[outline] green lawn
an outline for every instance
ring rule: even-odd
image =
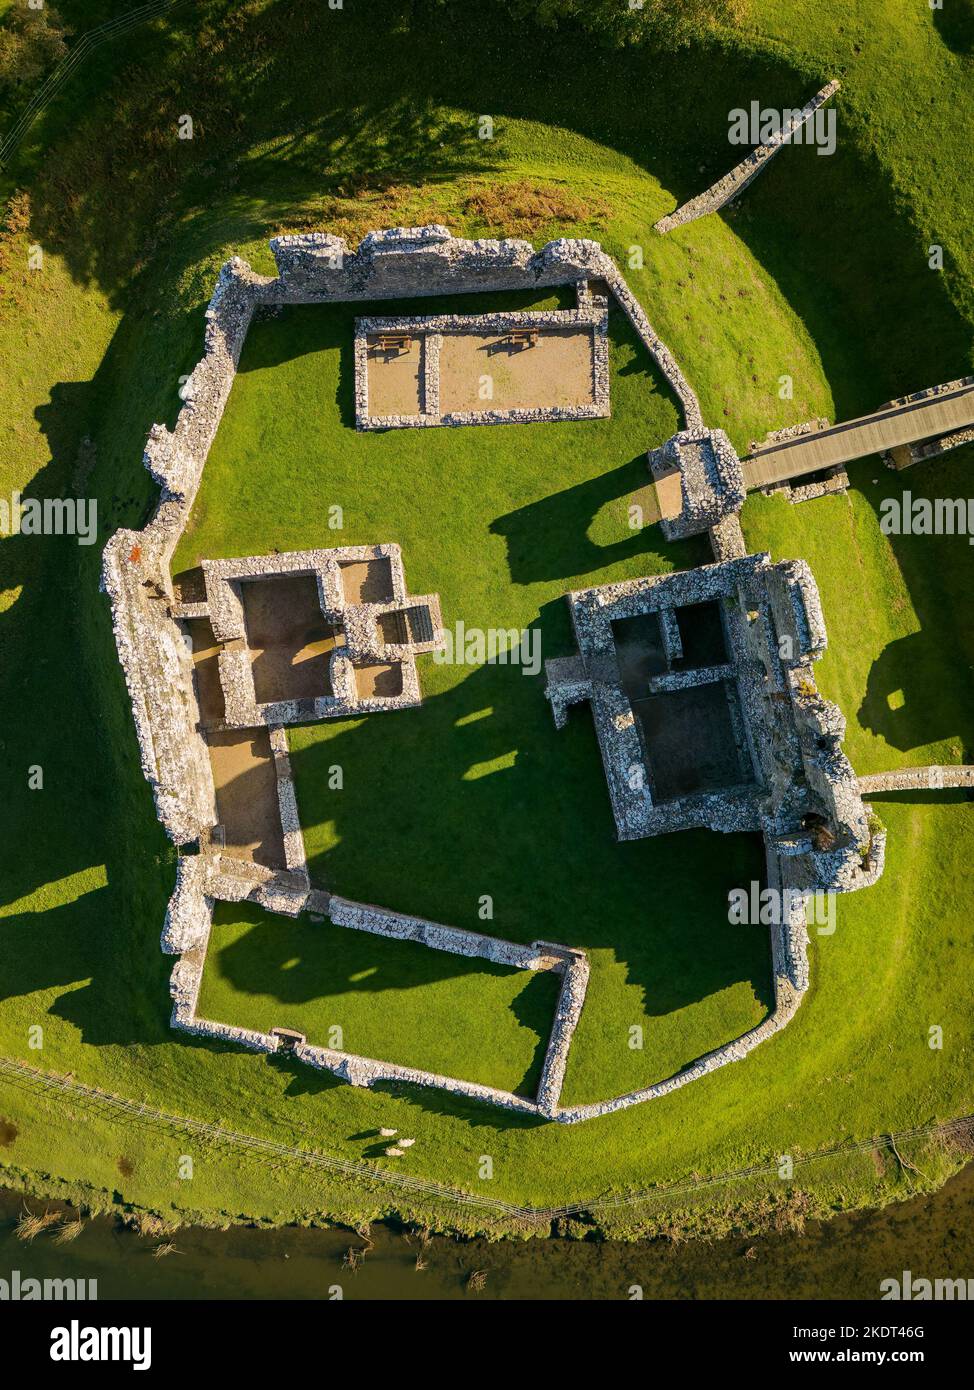
[[[561,979],[553,973],[526,971],[429,949],[418,943],[398,941],[301,917],[293,920],[269,914],[249,904],[217,905],[197,1011],[199,1017],[264,1031],[284,1026],[304,1033],[309,1042],[532,1096],[537,1091]]]
[[[494,905],[489,931],[524,942],[541,937],[591,950],[594,974],[569,1070],[566,1101],[594,1101],[658,1080],[762,1020],[771,1002],[767,933],[726,926],[727,889],[760,877],[764,866],[757,841],[696,835],[630,845],[617,844],[591,716],[581,709],[562,734],[554,728],[541,671],[500,664],[473,667],[422,659],[422,709],[291,729],[292,763],[312,875],[334,892],[471,929],[485,929],[478,910],[485,893]],[[351,427],[353,319],[369,305],[295,309],[253,327],[187,532],[173,562],[177,571],[204,558],[324,545],[399,542],[410,592],[437,592],[447,627],[538,631],[542,657],[566,653],[573,647],[565,593],[571,588],[699,563],[710,557],[704,543],[667,548],[656,529],[629,530],[627,501],[647,476],[641,441],[673,432],[676,415],[652,374],[650,360],[620,311],[611,313],[612,417],[575,424],[363,433]],[[491,302],[475,298],[439,303],[440,312],[483,311]],[[343,508],[343,531],[329,530],[330,509]],[[628,1046],[632,1027],[643,1029],[643,1048]],[[330,790],[334,767],[342,768],[341,790]]]
[[[864,774],[907,765],[974,762],[974,629],[967,614],[974,578],[974,550],[966,536],[884,536],[880,529],[880,501],[909,492],[915,498],[965,498],[970,496],[974,450],[969,447],[898,474],[887,471],[878,459],[867,459],[851,467],[852,491],[796,508],[779,499],[749,498],[744,511],[745,532],[751,548],[770,550],[777,559],[800,553],[810,564],[820,587],[831,645],[818,667],[821,684],[847,715],[847,749],[858,771]],[[846,614],[854,614],[849,634],[843,630]]]
[[[337,228],[353,240],[368,227],[439,219],[470,235],[595,235],[614,256],[699,393],[708,422],[724,425],[740,447],[767,429],[823,413],[838,419],[971,367],[974,237],[966,210],[974,175],[972,64],[936,14],[913,0],[864,0],[854,8],[770,0],[751,7],[742,29],[679,52],[604,52],[566,32],[511,31],[502,16],[347,0],[343,12],[257,1],[189,7],[86,66],[36,127],[4,186],[30,192],[31,233],[14,239],[0,306],[3,492],[97,494],[101,534],[144,521],[154,490],[139,461],[150,423],[175,418],[178,380],[199,357],[203,309],[220,261],[237,252],[269,272],[266,238],[278,229]],[[876,888],[841,902],[837,934],[812,943],[812,991],[788,1030],[747,1059],[658,1102],[575,1129],[533,1124],[427,1092],[354,1090],[327,1076],[174,1036],[158,935],[175,868],[142,777],[93,547],[22,537],[0,542],[0,675],[4,703],[0,1051],[130,1096],[256,1134],[361,1158],[361,1135],[384,1123],[417,1134],[408,1172],[478,1191],[480,1155],[495,1158],[489,1195],[545,1204],[629,1190],[971,1111],[971,807],[961,794],[909,794],[877,803],[889,830],[888,873]],[[294,732],[293,757],[313,873],[349,894],[472,928],[482,892],[496,900],[491,931],[523,941],[542,934],[590,949],[594,975],[567,1076],[565,1100],[588,1100],[652,1080],[757,1019],[766,1006],[766,945],[725,927],[726,888],[761,871],[755,842],[702,835],[617,846],[592,727],[583,709],[557,734],[536,680],[504,667],[450,668],[422,663],[423,708]],[[322,543],[321,517],[332,501],[345,508],[344,542],[399,539],[412,592],[439,591],[447,621],[540,627],[546,656],[568,650],[567,587],[699,562],[704,552],[625,529],[625,493],[644,478],[642,454],[672,431],[676,413],[621,322],[613,324],[613,418],[605,422],[357,437],[349,427],[348,314],[292,311],[255,329],[182,558]],[[970,550],[964,541],[883,538],[875,508],[892,483],[964,496],[970,454],[894,479],[867,460],[849,496],[799,507],[753,498],[743,516],[750,545],[809,560],[821,586],[831,642],[820,676],[849,719],[848,749],[859,771],[971,756]],[[216,1219],[409,1210],[422,1220],[477,1220],[314,1172],[205,1152],[190,1187],[175,1176],[186,1140],[59,1108],[29,1091],[3,1087],[0,1110],[19,1130],[2,1157],[14,1180]],[[792,105],[832,74],[842,77],[838,152],[784,151],[732,212],[658,240],[651,221],[730,167],[726,112],[751,100]],[[920,1180],[862,1160],[802,1175],[818,1209],[884,1199]],[[321,775],[336,759],[347,772],[339,805]],[[954,1162],[937,1151],[917,1163],[932,1183]],[[44,271],[23,270],[30,241],[44,246]],[[197,138],[176,142],[176,119],[192,111]],[[603,1228],[630,1232],[655,1219],[630,1214]],[[476,138],[480,113],[495,115],[494,141]],[[927,267],[931,242],[945,246],[944,272]],[[44,767],[44,790],[27,790],[27,768]],[[931,1024],[944,1027],[943,1051],[926,1046]],[[643,1049],[629,1048],[629,1026],[644,1027]],[[86,476],[84,435],[97,455]]]

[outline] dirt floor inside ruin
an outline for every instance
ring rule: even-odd
[[[341,630],[328,623],[321,610],[316,579],[309,574],[271,576],[243,583],[241,589],[257,704],[293,699],[321,697],[332,693],[329,669],[329,653],[345,640]]]
[[[440,408],[443,413],[468,411],[530,409],[574,406],[593,403],[593,329],[541,329],[535,346],[511,346],[504,336],[494,333],[466,333],[444,334],[440,354]],[[493,394],[486,400],[481,394],[483,377],[491,378]]]
[[[403,350],[383,350],[377,345],[374,337],[368,337],[368,410],[371,415],[384,416],[397,414],[416,415],[423,410],[423,390],[424,346],[422,338],[414,337],[409,347]]]
[[[503,332],[443,332],[439,357],[439,408],[442,413],[500,411],[594,404],[594,330],[590,327],[540,328],[535,345],[514,345]],[[373,417],[421,414],[424,408],[424,350],[422,334],[404,351],[383,351],[374,346],[375,338],[369,337],[368,370],[368,414]]]
[[[340,565],[343,591],[346,603],[350,604],[390,602],[394,599],[391,562],[386,557],[371,560],[350,562]]]
[[[276,771],[267,729],[254,730],[211,732],[207,737],[219,819],[224,828],[225,840],[224,854],[231,858],[253,861],[270,868],[285,868],[284,846],[277,789]]]
[[[225,718],[225,702],[219,674],[218,658],[221,647],[214,636],[211,624],[208,618],[186,620],[186,626],[191,638],[198,705],[203,726],[219,722]]]
[[[360,699],[368,699],[376,697],[389,698],[401,695],[403,688],[402,666],[398,663],[377,664],[355,666],[355,676],[356,692]]]

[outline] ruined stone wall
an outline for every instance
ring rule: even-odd
[[[274,238],[271,243],[280,277],[263,288],[261,299],[268,303],[302,303],[385,299],[506,290],[553,288],[565,284],[584,286],[587,295],[589,281],[605,281],[681,404],[687,428],[701,428],[703,423],[699,402],[671,353],[658,335],[612,259],[594,241],[563,238],[549,243],[536,253],[528,241],[454,239],[444,226],[432,226],[369,234],[352,253],[343,239],[323,233]]]
[[[920,767],[904,768],[858,778],[860,791],[865,795],[878,792],[906,790],[936,790],[974,787],[974,765],[928,765]]]
[[[305,879],[304,896],[284,909],[292,916],[304,906],[324,909],[336,925],[420,944],[466,957],[478,957],[515,968],[561,973],[562,983],[536,1099],[430,1072],[315,1045],[301,1037],[290,1050],[297,1059],[319,1069],[328,1070],[355,1086],[371,1086],[380,1081],[404,1082],[438,1089],[526,1114],[555,1116],[570,1044],[584,1001],[589,969],[584,953],[553,943],[537,941],[525,946],[308,890]],[[282,1050],[283,1042],[276,1030],[266,1033],[199,1017],[197,1007],[216,901],[258,900],[271,911],[283,910],[267,893],[272,884],[226,875],[206,855],[184,856],[178,864],[176,886],[168,906],[162,937],[163,951],[180,956],[171,975],[172,1026],[190,1034],[273,1054]],[[288,875],[276,875],[284,892]]]
[[[537,1101],[541,1113],[552,1119],[557,1115],[566,1069],[570,1044],[580,1017],[589,979],[589,965],[583,951],[564,952],[564,948],[551,947],[561,951],[565,958],[559,999],[537,1094]]]
[[[680,539],[713,529],[739,513],[746,496],[741,463],[731,442],[723,429],[709,430],[702,428],[679,431],[662,445],[647,452],[647,462],[651,475],[662,486],[667,477],[678,473],[680,489],[680,509],[677,515],[663,514],[660,523],[664,536],[670,540]]]
[[[142,533],[125,530],[115,533],[104,550],[101,582],[111,601],[114,637],[131,702],[143,773],[152,789],[159,820],[174,843],[186,844],[199,839],[216,820],[213,782],[206,745],[198,726],[200,717],[194,689],[192,659],[188,640],[180,622],[170,616],[159,555],[148,549]]]
[[[525,311],[492,314],[413,317],[364,317],[357,319],[354,344],[356,429],[368,430],[396,428],[453,427],[514,423],[551,423],[607,417],[610,413],[608,334],[608,314],[604,303],[596,310],[590,307],[573,310]],[[443,337],[452,333],[484,333],[506,335],[514,329],[589,329],[592,337],[591,401],[559,406],[496,408],[445,412],[441,410],[439,368]],[[373,414],[369,402],[369,336],[380,333],[400,333],[421,337],[425,348],[420,412],[409,414]]]
[[[256,281],[242,261],[223,266],[206,315],[205,352],[185,385],[183,404],[173,431],[154,425],[147,442],[143,461],[162,489],[154,515],[143,531],[120,530],[110,539],[103,554],[102,586],[110,598],[116,645],[131,699],[143,771],[152,788],[159,818],[169,836],[178,844],[192,843],[216,822],[212,777],[193,686],[191,652],[184,627],[172,613],[173,590],[168,565],[189,516],[208,453],[222,416],[252,311]]]
[[[370,233],[352,253],[343,240],[323,233],[280,237],[270,242],[280,272],[277,278],[259,276],[239,257],[224,264],[206,312],[204,352],[182,390],[183,403],[172,431],[160,424],[151,427],[143,461],[162,491],[152,518],[142,532],[120,531],[109,541],[103,556],[102,586],[111,600],[115,639],[130,695],[143,770],[153,790],[161,823],[175,843],[188,844],[204,835],[215,822],[212,781],[193,690],[191,661],[184,629],[173,609],[192,617],[190,609],[175,602],[169,570],[171,559],[188,519],[232,385],[247,332],[257,306],[552,287],[566,283],[581,287],[590,300],[589,281],[606,280],[618,297],[692,421],[700,418],[695,396],[608,256],[593,241],[560,239],[537,251],[524,241],[470,241],[452,237],[445,227],[432,226]],[[287,710],[270,710],[266,723],[286,722]]]
[[[788,883],[812,891],[852,891],[874,882],[882,872],[886,837],[865,808],[856,776],[841,746],[846,726],[840,710],[817,692],[812,665],[826,648],[826,629],[817,587],[805,561],[772,562],[767,554],[745,555],[693,570],[599,586],[568,595],[579,656],[547,664],[549,699],[560,727],[569,704],[590,700],[618,835],[625,840],[699,826],[719,831],[760,830],[788,860]],[[729,701],[732,726],[744,765],[754,767],[754,782],[654,804],[641,772],[645,761],[631,705],[621,685],[612,630],[612,621],[648,612],[660,613],[709,600],[720,600],[731,661],[722,666],[667,673],[652,679],[649,691],[675,690],[724,679],[741,704]],[[743,536],[732,535],[728,548],[743,546]]]
[[[329,904],[329,914],[334,924],[393,938],[415,942],[457,955],[482,958],[501,965],[530,970],[543,970],[551,968],[551,962],[539,948],[539,943],[523,946],[486,935],[451,927],[368,904],[364,904],[332,895]]]
[[[656,231],[663,234],[708,214],[719,210],[739,194],[761,171],[770,159],[792,140],[798,131],[839,89],[840,83],[832,79],[782,129],[771,141],[756,148],[727,174],[706,190],[653,224]]]

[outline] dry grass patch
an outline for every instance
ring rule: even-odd
[[[478,186],[462,202],[463,213],[487,229],[511,236],[528,236],[553,223],[566,223],[591,227],[605,227],[611,213],[608,203],[599,198],[582,198],[558,184],[523,179],[510,182]]]

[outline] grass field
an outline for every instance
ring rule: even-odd
[[[285,920],[248,905],[218,905],[197,1009],[201,1017],[266,1031],[275,1026],[302,1031],[313,1045],[334,1045],[356,1054],[433,1071],[530,1096],[536,1092],[558,996],[559,978],[553,974],[525,971],[435,951],[416,943],[396,941],[307,919]]]
[[[423,707],[394,717],[331,721],[290,731],[292,763],[312,875],[333,892],[480,931],[480,898],[491,895],[494,932],[526,943],[538,937],[587,947],[595,968],[570,1066],[566,1099],[588,1102],[656,1081],[762,1020],[771,1001],[767,933],[719,928],[729,887],[761,876],[759,843],[733,838],[715,847],[706,833],[670,843],[617,844],[602,767],[587,710],[559,735],[543,695],[544,671],[500,664],[476,667],[422,660]],[[560,425],[362,433],[351,428],[351,344],[359,305],[295,309],[253,327],[189,527],[173,560],[176,572],[206,558],[334,544],[400,543],[410,591],[438,593],[447,627],[537,631],[541,657],[567,652],[573,646],[565,592],[588,583],[684,567],[710,558],[703,544],[665,547],[656,529],[629,530],[627,502],[646,477],[640,441],[673,432],[677,417],[652,375],[650,359],[620,312],[611,314],[612,419]],[[481,312],[491,300],[439,303],[439,312]],[[332,507],[343,508],[341,535],[328,528]],[[633,1026],[644,1029],[643,1049],[627,1045]],[[334,766],[343,769],[341,790],[330,790]]]
[[[0,350],[4,351],[2,492],[97,495],[102,541],[119,524],[141,525],[153,494],[139,457],[149,424],[175,417],[178,380],[199,356],[203,306],[221,260],[237,252],[269,271],[266,237],[278,229],[334,228],[354,239],[370,227],[440,219],[462,234],[595,235],[614,256],[700,395],[706,418],[742,446],[768,429],[823,413],[839,419],[971,368],[974,246],[964,202],[973,174],[971,60],[924,6],[888,0],[845,8],[767,0],[706,50],[600,52],[587,41],[584,83],[571,33],[506,32],[503,19],[348,3],[341,14],[301,1],[189,9],[114,55],[103,49],[35,128],[9,181],[31,195],[31,232],[10,237],[0,296]],[[177,1039],[168,1029],[167,969],[157,938],[175,867],[142,778],[104,600],[97,592],[98,551],[59,537],[0,542],[0,679],[5,699],[0,982],[0,1052],[181,1113],[355,1158],[377,1123],[417,1134],[408,1172],[477,1191],[479,1156],[495,1157],[490,1195],[539,1204],[624,1191],[971,1111],[971,805],[959,794],[909,794],[877,803],[889,831],[889,871],[877,887],[841,903],[836,936],[813,940],[811,994],[787,1031],[747,1060],[659,1102],[575,1130],[521,1122],[426,1092],[363,1093],[304,1070]],[[313,873],[347,894],[471,927],[482,891],[496,899],[492,931],[522,941],[541,935],[590,948],[594,975],[567,1076],[565,1100],[588,1100],[653,1079],[759,1018],[766,1005],[766,943],[729,936],[722,908],[727,887],[760,872],[756,843],[696,834],[617,846],[592,728],[581,711],[557,734],[536,681],[508,667],[456,668],[422,662],[422,709],[293,731],[293,762]],[[291,311],[255,328],[181,559],[321,542],[318,520],[331,500],[345,508],[345,542],[399,539],[412,592],[439,591],[447,621],[540,627],[546,656],[567,649],[566,588],[699,562],[703,552],[625,530],[625,493],[642,478],[641,454],[672,431],[676,412],[621,323],[614,323],[611,421],[356,438],[348,423],[347,313]],[[743,517],[750,545],[809,560],[822,590],[831,641],[820,679],[849,719],[848,749],[858,770],[971,758],[970,549],[962,539],[884,538],[876,507],[892,486],[964,496],[971,452],[892,480],[872,459],[856,467],[850,495],[798,507],[752,498]],[[14,1181],[216,1220],[324,1213],[352,1218],[395,1207],[425,1220],[476,1220],[310,1171],[203,1153],[190,1191],[175,1175],[185,1139],[150,1133],[4,1085],[0,1111],[18,1133],[1,1155]],[[790,105],[835,73],[841,77],[839,149],[829,160],[799,147],[779,157],[733,213],[657,240],[650,222],[730,166],[726,111],[751,99]],[[800,1180],[816,1210],[880,1200],[942,1177],[957,1156],[925,1154],[922,1179],[870,1159],[809,1170]],[[276,959],[252,923],[233,946],[247,966],[235,1000],[256,1019],[266,994],[250,965]],[[515,1084],[531,1067],[535,1017],[514,1029],[501,999]],[[363,1012],[387,1037],[439,1035],[424,1015],[414,1027]],[[635,1212],[599,1223],[616,1234],[654,1227]],[[340,806],[320,776],[336,760],[346,769]],[[302,943],[296,983],[326,972]],[[42,273],[21,270],[29,239],[46,250]],[[176,118],[192,110],[197,138],[176,142]],[[477,140],[477,116],[495,113],[495,140]],[[928,269],[929,244],[944,245],[945,271]],[[27,791],[27,769],[43,767],[44,790]],[[79,33],[88,23],[81,4],[64,8]],[[627,1047],[630,1025],[644,1025],[644,1049]],[[944,1050],[927,1047],[930,1025],[944,1027]],[[794,398],[778,399],[781,375],[793,377]]]

